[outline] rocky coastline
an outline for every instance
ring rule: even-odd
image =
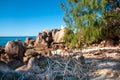
[[[0,49],[0,80],[104,80],[108,79],[113,80],[119,80],[120,78],[120,54],[120,50],[119,43],[117,46],[113,46],[112,43],[108,42],[107,41],[107,45],[104,40],[100,43],[91,45],[89,48],[81,49],[83,50],[77,49],[72,49],[65,47],[63,38],[65,33],[65,28],[63,27],[60,29],[54,29],[50,31],[48,30],[44,30],[43,32],[39,33],[36,39],[37,40],[35,40],[31,38],[26,38],[25,42],[19,41],[20,40],[13,41],[9,41],[5,46],[1,46]]]

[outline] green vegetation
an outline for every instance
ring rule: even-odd
[[[114,40],[116,38],[120,38],[120,10],[115,10],[107,12],[106,13],[106,18],[105,16],[106,20],[106,25],[103,27],[106,32],[106,34],[104,34],[107,39],[113,39]]]
[[[81,47],[85,44],[88,45],[93,43],[98,42],[102,40],[111,39],[115,39],[113,38],[118,37],[119,39],[120,29],[120,10],[116,10],[119,6],[117,2],[118,1],[106,0],[73,0],[67,0],[67,4],[61,3],[61,6],[64,11],[64,21],[65,21],[67,26],[66,31],[65,37],[64,38],[66,42],[66,45],[72,47]],[[114,4],[114,8],[112,8],[109,10],[107,9],[111,7],[107,5],[112,5],[110,4]]]

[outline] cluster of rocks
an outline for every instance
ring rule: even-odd
[[[43,54],[50,55],[51,51],[49,49],[45,49],[48,48],[53,47],[51,46],[55,43],[58,43],[63,42],[63,38],[65,33],[65,28],[63,27],[62,26],[60,30],[56,29],[50,30],[52,31],[44,30],[43,32],[39,33],[35,40],[31,38],[26,38],[25,42],[19,41],[20,40],[15,41],[11,41],[7,42],[8,43],[4,46],[6,47],[0,47],[0,60],[2,60],[6,62],[10,61],[17,60],[21,62],[25,61],[24,60],[24,57],[29,57],[28,54],[32,55],[31,54],[33,55],[31,56],[34,56],[38,54],[42,54],[43,56]]]
[[[39,33],[36,39],[37,40],[35,40],[31,38],[26,38],[26,41],[24,42],[18,40],[14,41],[9,41],[4,47],[0,47],[0,80],[61,80],[65,79],[72,80],[76,80],[80,79],[83,74],[81,73],[78,74],[80,75],[77,75],[78,71],[81,70],[78,68],[85,68],[82,66],[79,65],[81,65],[85,64],[83,60],[83,62],[80,62],[80,59],[71,58],[70,55],[68,58],[68,53],[66,53],[67,55],[67,57],[64,56],[64,52],[62,52],[63,54],[63,56],[58,55],[54,55],[54,52],[52,48],[51,50],[52,45],[62,43],[64,42],[63,38],[65,33],[65,28],[62,27],[60,30],[56,29],[50,30],[52,31],[44,30],[43,32]],[[77,66],[77,64],[80,67],[76,67],[74,70],[75,65]],[[72,74],[75,73],[77,73],[76,74]],[[83,70],[86,72],[84,69]]]
[[[65,32],[65,27],[61,27],[61,29],[53,29],[49,31],[50,30],[44,30],[44,31],[39,33],[36,38],[36,40],[35,40],[31,38],[26,38],[25,44],[26,43],[28,47],[35,47],[40,50],[47,48],[54,47],[52,45],[56,43],[60,43],[64,42],[64,39],[63,39]]]

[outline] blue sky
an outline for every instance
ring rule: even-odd
[[[63,17],[64,13],[61,8],[60,5],[60,0],[6,0],[0,0],[0,36],[30,36],[37,35],[37,34],[45,29],[60,28],[61,25],[65,25],[64,20],[63,22]],[[61,0],[62,1],[64,2],[66,0]]]

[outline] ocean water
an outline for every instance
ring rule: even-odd
[[[37,37],[35,36],[21,36],[23,37],[18,36],[16,37],[0,37],[0,46],[5,46],[8,41],[18,40],[25,41],[25,40],[27,37],[35,39]]]

